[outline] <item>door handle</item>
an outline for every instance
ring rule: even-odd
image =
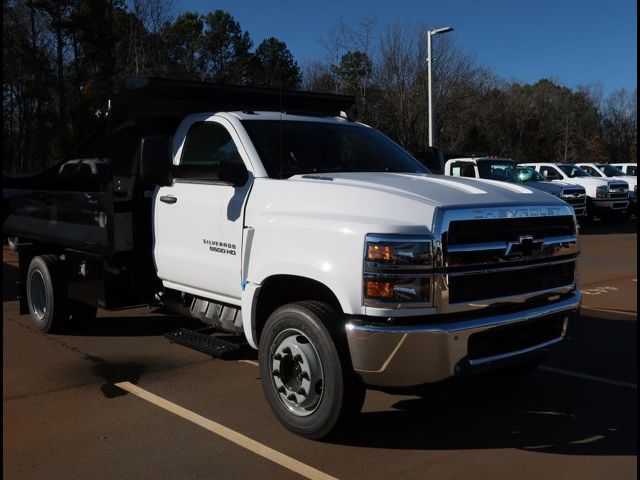
[[[177,202],[177,198],[173,196],[162,196],[160,197],[160,201],[161,201],[168,204],[174,204]]]

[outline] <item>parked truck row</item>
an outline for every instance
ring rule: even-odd
[[[472,157],[468,158],[451,158],[445,164],[444,175],[507,182],[516,185],[523,185],[540,190],[555,196],[570,204],[579,220],[590,222],[596,217],[607,219],[626,219],[636,208],[637,180],[635,176],[627,175],[612,165],[594,164],[516,163],[513,159],[492,157]]]
[[[20,179],[5,179],[3,230],[19,253],[21,308],[43,332],[69,329],[72,321],[90,321],[98,308],[115,309],[146,305],[185,312],[219,331],[243,336],[249,346],[257,349],[265,397],[279,420],[293,432],[312,438],[323,438],[361,410],[366,388],[411,387],[501,367],[517,372],[536,365],[550,347],[563,341],[580,305],[576,262],[580,253],[576,215],[580,205],[562,200],[593,198],[595,205],[628,201],[610,196],[629,193],[619,180],[593,179],[579,188],[558,184],[560,189],[550,195],[528,183],[483,180],[481,160],[470,161],[475,175],[435,176],[394,142],[372,128],[349,119],[342,113],[353,101],[352,97],[221,86],[153,78],[136,78],[124,82],[112,100],[108,124],[82,149],[45,173]],[[216,353],[232,347],[218,337],[182,329],[174,339]],[[606,185],[606,196],[597,190]]]

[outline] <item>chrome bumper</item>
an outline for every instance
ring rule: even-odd
[[[570,297],[556,303],[519,312],[447,323],[427,324],[412,326],[381,326],[352,321],[346,324],[346,331],[353,367],[367,384],[382,387],[412,386],[439,381],[475,367],[488,366],[494,363],[527,354],[564,340],[568,318],[579,309],[581,294],[574,291]],[[471,335],[494,328],[567,312],[561,334],[556,338],[518,350],[471,360],[468,357],[468,342]]]

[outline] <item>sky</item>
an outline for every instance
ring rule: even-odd
[[[301,67],[326,56],[322,41],[340,21],[353,25],[366,17],[375,17],[378,31],[393,23],[415,28],[451,26],[456,29],[448,34],[464,52],[474,55],[479,64],[490,68],[502,78],[534,83],[541,78],[550,78],[572,88],[586,84],[601,83],[605,94],[621,88],[635,89],[637,84],[637,0],[421,0],[327,0],[315,1],[265,0],[175,0],[176,14],[186,11],[208,12],[217,9],[228,11],[250,35],[256,47],[263,39],[274,36],[285,42]]]

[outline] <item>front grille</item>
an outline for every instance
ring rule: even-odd
[[[613,199],[627,199],[628,197],[628,193],[617,193],[611,192],[610,194],[610,198]]]
[[[484,299],[490,299],[515,295],[551,289],[562,286],[571,285],[574,281],[575,262],[568,262],[552,265],[547,265],[523,270],[517,269],[486,273],[475,273],[463,275],[449,275],[449,303],[471,302]]]
[[[609,199],[628,199],[629,193],[627,186],[623,184],[611,184],[610,187],[610,192]]]
[[[566,313],[561,313],[512,325],[498,327],[470,335],[468,342],[468,355],[470,360],[475,360],[517,351],[536,346],[561,337],[564,325]]]
[[[547,237],[575,235],[575,226],[573,216],[549,216],[545,217],[513,218],[485,220],[457,220],[450,223],[445,244],[450,245],[475,244],[489,242],[502,242],[517,241],[521,235],[530,235],[538,239]]]
[[[562,200],[572,205],[584,205],[586,201],[586,194],[585,190],[581,189],[563,189]]]

